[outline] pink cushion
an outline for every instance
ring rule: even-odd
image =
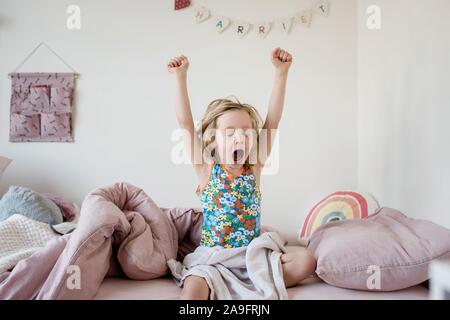
[[[363,220],[348,220],[329,223],[316,230],[311,237],[308,248],[313,252],[317,260],[316,272],[319,277],[329,284],[345,288],[364,290],[387,291],[398,290],[420,284],[428,279],[428,265],[432,260],[450,258],[450,230],[431,222],[409,218],[397,210],[389,208],[380,208],[376,213]]]
[[[67,200],[62,197],[61,196],[49,193],[41,193],[41,195],[48,199],[52,201],[58,206],[61,211],[63,218],[64,221],[77,222],[79,217],[79,208],[77,204],[68,200]]]
[[[392,292],[365,291],[345,289],[329,285],[316,277],[312,277],[305,280],[301,283],[293,287],[288,288],[288,295],[290,300],[425,300],[429,298],[429,294],[428,289],[421,285],[416,286]]]

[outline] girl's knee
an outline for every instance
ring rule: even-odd
[[[313,273],[316,267],[316,261],[313,254],[308,250],[301,250],[297,252],[292,252],[282,255],[281,258],[283,270],[283,276],[285,283],[286,287],[290,287],[295,285],[307,278]]]
[[[188,284],[192,283],[195,284],[199,284],[203,282],[207,283],[206,282],[205,279],[199,276],[191,275],[190,275],[185,278],[183,283],[185,284],[189,283]]]
[[[305,277],[311,275],[315,271],[316,265],[316,260],[312,252],[306,249],[295,252],[286,253],[281,256],[281,260],[282,264],[286,266],[286,269],[290,269],[289,271],[296,273],[296,276],[301,276]]]
[[[313,254],[310,250],[306,249],[303,249],[296,252],[292,252],[286,253],[281,255],[281,259],[282,263],[292,263],[298,266],[304,266],[306,270],[307,269],[312,269],[314,270],[316,266],[316,260]]]
[[[306,250],[301,251],[300,255],[297,259],[300,261],[303,261],[304,268],[311,274],[313,273],[316,267],[316,260],[313,253],[309,250],[305,249]]]
[[[184,279],[183,286],[180,298],[184,300],[206,300],[209,298],[210,290],[208,285],[205,279],[201,277],[197,276],[189,276]]]

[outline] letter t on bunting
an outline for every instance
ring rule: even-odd
[[[175,10],[179,10],[190,6],[191,2],[190,0],[175,0],[174,7]]]
[[[315,8],[315,10],[318,15],[325,16],[325,17],[328,16],[329,12],[329,8],[330,6],[328,1],[327,0],[323,0],[316,3]]]

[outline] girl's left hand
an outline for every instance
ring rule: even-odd
[[[271,60],[276,70],[278,71],[287,73],[293,61],[292,56],[290,53],[280,48],[277,48],[272,51],[271,58]]]

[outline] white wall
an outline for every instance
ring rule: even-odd
[[[444,225],[450,228],[450,92],[450,61],[449,57],[450,47],[450,2],[446,0],[364,0],[359,2],[359,41],[358,46],[359,122],[359,186],[374,193],[383,205],[396,208],[416,218],[427,219]],[[365,26],[367,16],[365,12],[368,5],[379,5],[382,11],[382,26],[380,31],[370,31]]]
[[[263,224],[269,224],[287,233],[290,240],[294,238],[312,204],[326,194],[340,188],[355,188],[357,184],[357,119],[356,72],[357,9],[356,0],[333,1],[329,18],[317,18],[309,30],[295,26],[288,37],[277,28],[263,41],[253,33],[240,41],[230,31],[218,36],[211,28],[211,20],[197,26],[193,20],[192,9],[174,12],[172,1],[162,0],[107,1],[101,0],[50,1],[0,0],[0,153],[15,160],[6,172],[0,188],[2,194],[10,184],[24,185],[40,191],[58,193],[79,203],[89,191],[118,181],[127,181],[141,187],[161,206],[199,206],[195,193],[197,182],[190,165],[176,165],[171,162],[171,150],[175,144],[170,139],[172,131],[177,128],[174,110],[172,81],[164,66],[170,57],[183,53],[190,57],[189,89],[195,119],[201,117],[209,101],[232,94],[256,106],[264,118],[272,82],[272,67],[269,60],[270,50],[277,46],[286,47],[295,57],[288,86],[285,110],[280,130],[280,171],[275,175],[262,178],[263,206]],[[71,64],[82,75],[77,84],[75,115],[75,144],[38,143],[14,144],[8,142],[10,81],[6,77],[39,41],[45,41]],[[271,0],[225,1],[196,1],[205,4],[212,10],[231,17],[256,21],[289,15],[311,4],[312,0],[275,2]],[[64,67],[43,49],[20,71],[67,71]],[[82,28],[78,31],[66,30],[66,6],[77,3],[82,9]]]

